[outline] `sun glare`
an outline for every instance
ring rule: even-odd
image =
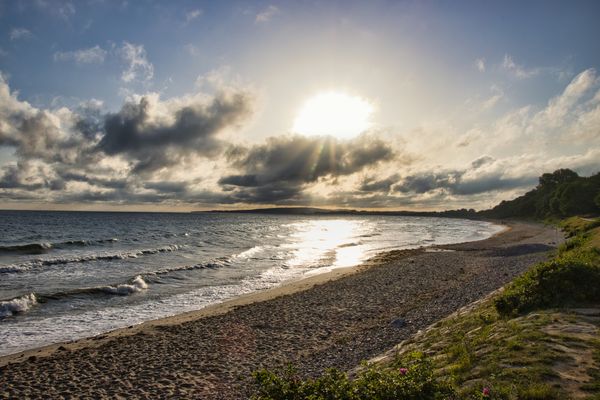
[[[329,135],[341,138],[350,138],[355,136],[366,130],[371,126],[370,117],[373,111],[373,106],[369,101],[360,97],[337,92],[330,91],[319,94],[309,99],[304,105],[298,114],[294,122],[293,129],[294,132],[307,135]]]

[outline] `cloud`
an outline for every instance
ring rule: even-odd
[[[488,110],[494,108],[504,97],[504,91],[499,87],[495,85],[493,85],[491,89],[492,93],[493,93],[490,97],[483,101],[482,106],[483,110]]]
[[[72,113],[67,109],[63,108],[53,111],[37,109],[26,102],[22,102],[17,99],[16,94],[11,93],[8,84],[0,75],[0,146],[10,146],[16,148],[16,155],[24,159],[38,159],[52,162],[75,163],[82,155],[83,137],[77,134],[72,130],[74,121]]]
[[[33,34],[28,29],[24,28],[13,28],[9,33],[9,37],[11,41],[13,41],[23,39],[27,39],[33,37]]]
[[[482,156],[472,162],[466,169],[450,169],[434,171],[425,171],[405,176],[394,185],[394,190],[399,192],[420,194],[442,190],[452,195],[470,195],[517,188],[528,187],[535,184],[538,176],[536,171],[523,171],[515,175],[511,175],[510,160],[504,160],[498,161],[489,156]]]
[[[91,64],[96,63],[100,64],[103,63],[108,52],[97,45],[96,46],[84,49],[74,50],[76,51],[58,52],[54,53],[54,61],[74,61],[78,64]]]
[[[185,24],[187,24],[194,20],[195,19],[199,18],[203,13],[203,11],[199,9],[195,9],[187,12],[186,11],[185,18]]]
[[[65,20],[68,20],[71,16],[75,15],[76,11],[75,6],[70,2],[65,2],[63,3],[55,6],[55,11],[57,15],[61,18]]]
[[[245,91],[219,93],[213,98],[207,99],[202,96],[194,96],[163,102],[157,94],[150,94],[126,103],[119,112],[106,115],[104,122],[104,135],[97,147],[109,156],[124,155],[134,163],[134,173],[153,171],[175,164],[187,156],[196,155],[212,157],[218,154],[224,145],[216,136],[222,130],[235,126],[250,114],[253,100],[252,96]]]
[[[394,132],[371,132],[350,140],[343,140],[331,137],[279,136],[252,144],[244,144],[233,134],[253,112],[255,99],[253,93],[231,82],[229,67],[206,73],[198,82],[199,88],[210,87],[209,91],[165,99],[154,93],[131,95],[118,110],[107,112],[102,102],[93,99],[70,108],[39,108],[18,99],[18,92],[12,92],[4,78],[0,78],[0,146],[10,148],[14,155],[0,167],[0,196],[4,201],[64,203],[184,205],[188,207],[201,204],[209,206],[266,204],[429,209],[472,207],[482,208],[523,193],[535,185],[540,174],[559,168],[572,168],[585,175],[600,170],[600,81],[594,68],[581,71],[563,90],[540,107],[530,105],[513,110],[487,124],[480,122],[462,135],[459,127],[433,125],[433,135],[429,126],[400,140]],[[493,96],[502,92],[499,88],[492,88]],[[405,154],[420,154],[409,159]]]
[[[397,183],[400,179],[400,174],[394,174],[384,179],[378,179],[374,177],[365,178],[361,183],[358,190],[362,192],[376,192],[389,193],[393,185]]]
[[[579,110],[574,109],[584,97],[588,93],[594,88],[598,86],[599,81],[595,69],[590,68],[577,75],[573,79],[565,89],[561,95],[557,96],[550,100],[546,108],[535,116],[533,117],[533,126],[543,126],[549,128],[555,128],[559,126],[570,116],[577,115]]]
[[[43,183],[39,181],[38,173],[34,169],[30,163],[20,163],[18,164],[10,164],[2,168],[2,175],[0,175],[0,189],[21,189],[30,191],[34,191],[44,187]]]
[[[486,68],[485,59],[483,58],[479,58],[475,60],[475,66],[479,72],[485,72]]]
[[[76,9],[72,2],[70,1],[54,0],[50,1],[42,0],[36,0],[35,4],[39,9],[43,10],[53,16],[62,19],[66,21],[76,14]]]
[[[190,186],[198,182],[198,172],[202,172],[202,160],[218,156],[226,145],[217,135],[227,129],[233,129],[251,113],[254,99],[250,92],[226,88],[211,96],[200,93],[162,101],[157,94],[134,96],[116,113],[104,113],[102,101],[90,100],[73,109],[40,109],[18,99],[16,93],[12,93],[6,81],[0,75],[0,147],[13,148],[17,161],[0,167],[0,195],[5,201],[23,199],[62,203],[71,201],[114,202],[124,204],[128,202],[155,202],[174,201],[184,194],[187,202],[195,201],[194,196],[227,202],[225,197],[207,190],[190,190]],[[160,178],[179,175],[177,186]],[[190,177],[190,166],[197,168]]]
[[[538,75],[541,69],[537,68],[528,69],[520,65],[516,64],[511,55],[505,54],[501,67],[505,70],[510,73],[514,76],[519,79],[524,79],[532,77]]]
[[[125,41],[119,51],[123,61],[125,62],[126,66],[122,73],[121,78],[124,82],[129,83],[135,80],[146,82],[151,80],[154,75],[154,69],[153,64],[148,61],[146,51],[143,45],[135,45]]]
[[[314,183],[321,179],[329,179],[352,174],[386,161],[391,161],[395,156],[395,151],[388,145],[379,139],[364,135],[349,141],[342,141],[332,137],[308,137],[295,135],[270,138],[266,144],[254,146],[250,148],[235,149],[229,153],[231,165],[243,173],[223,177],[218,181],[225,189],[230,190],[230,195],[241,202],[273,203],[291,199],[299,195],[305,185]]]
[[[187,53],[191,56],[196,57],[201,54],[199,48],[196,46],[190,43],[187,44],[183,46],[183,47]]]
[[[270,21],[274,16],[280,13],[280,12],[279,8],[274,5],[269,5],[268,7],[256,14],[255,19],[255,23],[259,24],[262,23],[266,23]]]

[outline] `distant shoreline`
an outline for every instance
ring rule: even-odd
[[[142,214],[146,213],[157,214],[215,214],[219,213],[230,214],[260,214],[283,215],[305,215],[316,216],[339,215],[360,215],[403,216],[434,217],[460,218],[477,220],[488,219],[478,215],[478,212],[472,209],[435,211],[381,210],[332,209],[305,207],[271,207],[269,208],[262,208],[227,210],[178,211],[157,211],[135,210],[63,210],[41,209],[0,209],[0,212],[20,212],[43,213],[47,212],[68,213],[123,213]]]
[[[307,207],[274,207],[270,208],[257,208],[251,209],[229,210],[192,211],[191,214],[208,213],[250,214],[292,215],[303,215],[316,216],[339,215],[360,216],[365,215],[388,216],[405,216],[428,217],[436,217],[459,218],[480,220],[485,218],[478,215],[474,209],[447,210],[443,211],[414,211],[398,210],[394,211],[376,210],[337,209],[330,209]]]

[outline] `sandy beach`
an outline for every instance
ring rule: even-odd
[[[159,398],[244,399],[250,395],[252,388],[251,373],[261,367],[278,368],[292,362],[304,376],[317,375],[330,366],[349,371],[360,362],[382,353],[421,329],[502,286],[533,264],[546,259],[548,253],[563,237],[553,228],[531,223],[507,223],[511,228],[487,240],[415,250],[384,252],[356,268],[341,269],[282,286],[275,289],[246,296],[198,311],[119,330],[93,338],[50,346],[0,358],[0,398]]]

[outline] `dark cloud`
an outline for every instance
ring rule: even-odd
[[[129,102],[117,113],[106,115],[104,122],[104,134],[97,147],[108,155],[124,155],[134,163],[134,172],[147,172],[170,166],[178,162],[183,158],[190,155],[213,157],[221,152],[223,144],[215,135],[225,128],[234,126],[248,116],[251,110],[252,98],[245,92],[217,94],[209,104],[195,100],[170,110],[169,118],[162,118],[159,122],[153,114],[149,97],[142,97],[137,103]]]
[[[194,202],[194,195],[228,202],[227,198],[208,192],[192,193],[188,187],[197,183],[194,179],[174,183],[168,179],[172,171],[169,167],[182,168],[197,161],[197,157],[218,157],[227,147],[217,136],[224,129],[237,126],[250,113],[253,99],[249,92],[232,88],[216,89],[217,94],[211,97],[199,94],[161,101],[155,93],[124,104],[120,111],[108,114],[103,111],[101,102],[93,99],[73,109],[38,109],[17,98],[17,93],[12,93],[4,77],[0,74],[0,147],[11,147],[18,162],[5,165],[0,171],[0,196],[6,200],[22,198],[24,191],[29,191],[32,199],[56,202],[160,202],[182,198]]]
[[[28,165],[21,165],[9,164],[3,168],[3,173],[0,179],[0,189],[21,189],[33,191],[45,187],[44,183],[37,182],[28,177],[25,171],[29,172],[30,168]]]
[[[484,155],[471,162],[471,167],[475,169],[479,168],[487,164],[493,163],[495,160],[494,158],[490,156]]]
[[[118,189],[124,189],[130,186],[130,182],[128,179],[118,178],[107,178],[88,175],[82,173],[76,172],[66,172],[62,171],[64,172],[59,172],[59,175],[62,180],[67,181],[83,182],[88,184],[92,186],[96,186],[101,188]]]
[[[232,165],[244,173],[226,176],[220,179],[219,183],[231,191],[231,195],[241,202],[274,203],[298,197],[305,184],[313,183],[323,178],[335,178],[340,176],[349,175],[382,162],[392,160],[395,156],[394,150],[380,139],[364,136],[348,141],[343,141],[330,137],[283,136],[269,139],[266,144],[252,147],[248,149],[236,148],[230,150],[227,154]],[[230,190],[235,186],[238,190]]]
[[[394,174],[387,178],[379,180],[373,177],[369,178],[363,180],[359,188],[360,191],[367,192],[390,192],[392,186],[400,180],[399,174]]]
[[[154,190],[157,192],[167,193],[178,194],[186,193],[188,190],[189,182],[181,182],[163,181],[158,182],[148,182],[144,184],[144,188]]]
[[[535,185],[537,178],[535,174],[515,177],[506,177],[500,172],[485,173],[481,174],[469,173],[469,170],[454,170],[437,173],[433,172],[425,172],[412,175],[406,176],[394,186],[394,190],[398,192],[423,194],[438,189],[442,189],[451,194],[460,195],[472,195],[486,192],[510,189]]]
[[[493,165],[496,161],[492,156],[481,156],[470,163],[470,167],[463,169],[432,171],[425,171],[406,175],[402,177],[398,174],[394,174],[384,179],[368,178],[362,181],[358,189],[360,192],[379,193],[386,194],[391,193],[414,194],[418,195],[440,190],[453,195],[474,195],[494,191],[512,189],[534,185],[538,176],[534,173],[513,177],[504,175],[504,169]],[[495,167],[488,170],[484,166],[491,166]]]
[[[49,114],[45,110],[21,111],[17,110],[8,114],[4,120],[5,124],[0,125],[0,146],[6,146],[15,147],[15,154],[22,159],[39,159],[49,162],[74,163],[81,156],[82,137],[66,135],[62,132]]]

